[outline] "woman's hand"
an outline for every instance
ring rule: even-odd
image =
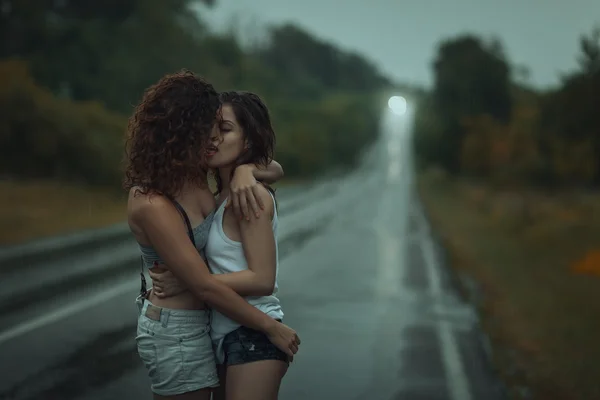
[[[293,357],[298,351],[301,342],[296,332],[291,328],[283,323],[277,322],[266,332],[265,332],[269,340],[278,348],[289,356],[290,362],[293,361]]]
[[[254,176],[255,165],[246,164],[238,166],[235,170],[230,185],[230,195],[227,201],[226,208],[233,206],[234,214],[239,218],[249,220],[252,212],[258,219],[264,206],[257,191],[260,184]],[[250,204],[251,211],[247,206]]]
[[[166,298],[175,296],[187,290],[187,289],[175,276],[172,272],[160,265],[157,265],[149,270],[149,275],[152,280],[153,292],[158,298]]]

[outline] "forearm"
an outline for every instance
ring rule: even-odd
[[[191,289],[194,295],[206,302],[218,311],[224,314],[242,325],[252,329],[267,333],[271,330],[275,321],[264,313],[251,305],[226,285],[210,276],[209,281],[201,285],[192,285]]]
[[[275,183],[283,178],[284,174],[283,168],[278,162],[273,160],[269,165],[265,166],[258,165],[254,165],[253,174],[256,180],[271,184]]]
[[[215,279],[223,283],[240,295],[243,296],[267,296],[273,293],[273,285],[263,279],[254,272],[250,270],[245,270],[243,271],[213,275]]]

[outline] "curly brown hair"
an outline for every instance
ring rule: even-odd
[[[126,166],[124,184],[126,191],[136,186],[143,195],[150,192],[170,196],[176,196],[186,182],[200,182],[206,179],[206,170],[202,168],[203,163],[204,149],[217,118],[220,102],[218,94],[212,85],[190,71],[183,70],[177,73],[166,75],[146,90],[140,103],[129,120],[126,149]]]

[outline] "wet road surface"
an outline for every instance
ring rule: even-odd
[[[299,232],[284,247],[280,276],[280,297],[286,314],[285,322],[299,331],[303,345],[283,383],[280,398],[284,400],[319,399],[432,400],[500,400],[499,386],[488,368],[475,313],[457,296],[412,186],[413,178],[406,124],[391,120],[386,123],[382,139],[359,170],[332,186],[331,194],[324,192],[287,219],[282,216],[282,228]],[[100,285],[92,292],[75,292],[61,305],[40,305],[37,319],[17,336],[0,338],[0,399],[151,399],[146,374],[136,353],[134,340],[136,311],[133,301],[139,285],[133,270],[130,277]]]

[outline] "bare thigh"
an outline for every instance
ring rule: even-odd
[[[230,366],[227,367],[225,384],[227,400],[277,400],[281,382],[287,371],[288,367],[288,363],[277,360],[264,360],[249,363]]]
[[[178,395],[170,396],[161,396],[154,393],[154,400],[210,400],[211,392],[211,388],[206,388],[191,392]]]
[[[213,390],[212,396],[212,400],[225,400],[226,398],[225,392],[226,388],[226,367],[223,365],[217,365],[217,370],[219,378],[219,386]]]

